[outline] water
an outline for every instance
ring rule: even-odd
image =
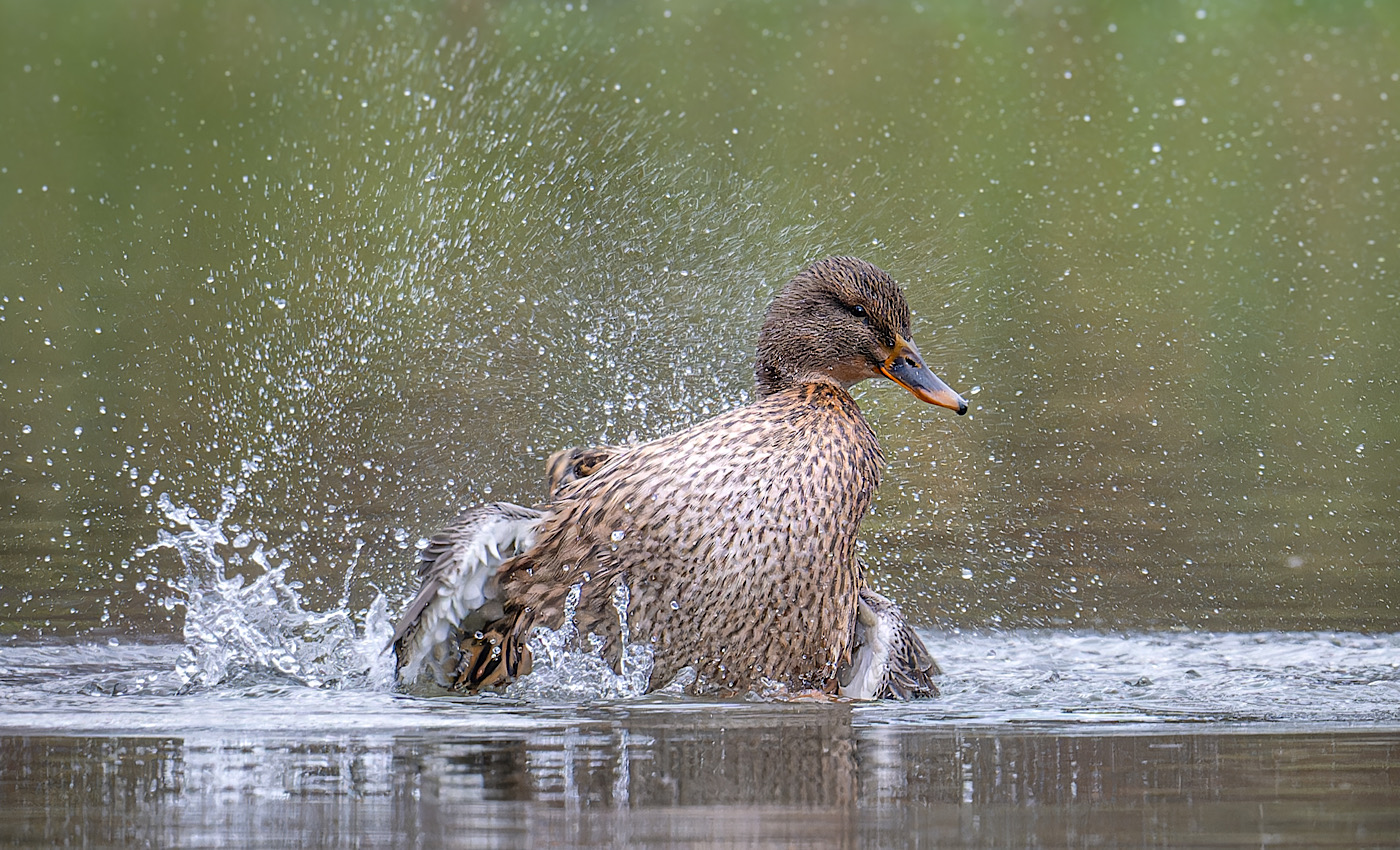
[[[393,623],[383,595],[358,612],[337,607],[317,612],[304,603],[299,585],[286,581],[287,564],[261,543],[231,540],[224,526],[239,500],[234,489],[227,489],[218,514],[208,519],[161,496],[158,500],[170,527],[135,555],[138,560],[159,549],[177,551],[185,570],[164,602],[184,621],[182,641],[161,644],[110,639],[104,644],[47,644],[0,647],[6,678],[0,698],[14,727],[73,732],[150,732],[171,722],[171,705],[205,731],[218,731],[230,717],[212,718],[207,704],[251,705],[251,715],[232,709],[233,728],[258,724],[264,711],[277,729],[312,710],[331,731],[420,724],[416,711],[395,698],[392,654],[387,651]],[[940,699],[858,706],[857,715],[875,721],[972,727],[1003,724],[1146,725],[1188,722],[1400,724],[1400,633],[1372,635],[1342,632],[1285,633],[1010,631],[924,632],[944,668]],[[443,698],[416,701],[452,725],[469,724],[479,709],[603,703],[693,706],[689,701],[643,696],[650,671],[650,653],[625,637],[626,587],[619,584],[613,596],[623,622],[623,670],[615,672],[578,640],[571,612],[579,587],[569,593],[564,624],[558,631],[541,630],[531,641],[536,670],[502,694],[445,701],[460,708],[442,715]],[[240,543],[254,554],[237,559],[256,574],[231,573],[229,552],[238,556]],[[355,708],[351,725],[343,729],[335,703],[345,697]],[[125,714],[133,726],[114,719]]]
[[[178,645],[59,646],[0,649],[3,670],[0,781],[8,803],[0,837],[20,844],[133,842],[190,846],[387,846],[690,845],[907,846],[911,841],[989,846],[1164,845],[1257,846],[1281,835],[1288,846],[1390,847],[1400,843],[1400,794],[1393,774],[1400,751],[1400,638],[1346,634],[1073,634],[1053,631],[970,635],[924,634],[946,668],[943,699],[908,705],[713,703],[663,696],[623,699],[563,695],[568,701],[397,696],[382,682],[356,688],[310,688],[275,677],[189,692],[175,671],[185,648]]]
[[[1400,846],[1396,699],[1400,290],[1395,277],[1400,21],[1390,3],[1063,5],[1039,3],[385,3],[36,3],[0,0],[0,517],[0,840],[29,845],[539,845]],[[828,253],[858,254],[890,270],[909,292],[918,344],[932,366],[973,404],[966,418],[938,415],[887,386],[857,390],[891,462],[861,538],[876,588],[901,602],[946,669],[940,700],[899,706],[701,702],[639,693],[646,648],[631,646],[622,677],[540,635],[541,675],[500,697],[395,695],[382,648],[395,613],[413,589],[414,545],[468,503],[542,498],[544,460],[556,447],[661,435],[748,399],[753,339],[765,300],[804,263]]]
[[[1400,727],[1400,638],[1339,633],[1197,634],[1070,634],[1049,631],[951,635],[925,632],[924,637],[949,673],[940,679],[941,698],[911,703],[848,704],[832,711],[849,712],[859,725],[955,730],[1036,729],[1073,734],[1136,732],[1170,733],[1176,725],[1212,724],[1215,729],[1287,730],[1370,725],[1382,730]],[[528,692],[472,697],[400,697],[387,676],[365,685],[311,687],[268,670],[214,687],[190,689],[179,665],[188,648],[174,644],[105,645],[6,647],[0,655],[4,670],[5,731],[125,735],[304,731],[327,734],[463,731],[478,727],[487,732],[498,724],[534,726],[534,717],[565,717],[580,704],[623,717],[634,711],[683,716],[714,713],[719,721],[729,710],[777,715],[808,710],[805,706],[741,706],[619,691],[602,670],[575,667],[551,685],[533,684]]]
[[[643,695],[650,659],[629,645],[622,673],[568,646],[573,624],[535,638],[536,673],[504,693],[471,697],[409,696],[395,692],[385,646],[392,627],[381,597],[363,611],[308,611],[280,565],[258,556],[246,563],[265,570],[253,581],[228,572],[226,521],[237,501],[233,490],[210,520],[160,499],[171,525],[148,550],[174,549],[186,567],[171,605],[184,609],[182,642],[0,646],[1,782],[10,804],[0,834],[16,843],[114,845],[132,841],[203,846],[401,846],[406,843],[497,846],[662,844],[846,846],[904,846],[913,834],[938,842],[1090,846],[1127,840],[1173,844],[1191,836],[1216,846],[1251,846],[1280,831],[1301,846],[1344,839],[1350,846],[1393,846],[1400,838],[1400,795],[1392,776],[1400,751],[1400,634],[1008,631],[923,634],[945,668],[940,699],[906,703],[698,701],[673,693]]]

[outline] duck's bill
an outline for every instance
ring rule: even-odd
[[[953,410],[962,415],[967,411],[967,404],[965,400],[928,369],[913,342],[898,337],[892,353],[882,366],[881,371],[886,377],[903,387],[916,397],[925,402]]]

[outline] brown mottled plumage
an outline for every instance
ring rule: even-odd
[[[837,672],[840,695],[871,699],[911,699],[937,696],[939,692],[933,678],[941,673],[940,668],[897,604],[868,586],[866,576],[869,568],[862,559],[857,559],[858,584],[857,611],[844,662]],[[560,450],[550,457],[547,467],[551,497],[559,498],[564,487],[590,474],[619,452],[626,451],[625,447],[601,445],[591,447]]]
[[[616,653],[619,625],[615,601],[619,583],[627,588],[630,640],[651,643],[654,659],[651,686],[660,688],[687,666],[697,673],[696,690],[737,693],[768,680],[792,689],[837,690],[837,672],[849,653],[860,604],[861,571],[855,555],[855,535],[879,478],[884,459],[874,435],[847,389],[857,381],[883,374],[926,401],[964,412],[967,404],[925,368],[909,334],[909,308],[893,279],[864,261],[837,257],[815,263],[792,280],[772,302],[761,330],[755,367],[759,399],[689,429],[603,457],[554,456],[550,468],[559,490],[520,540],[523,550],[497,560],[479,559],[492,570],[487,585],[502,613],[482,628],[462,635],[457,687],[475,689],[505,681],[528,670],[527,640],[535,626],[561,627],[570,589],[577,586],[576,629],[605,638],[605,653]]]
[[[683,432],[632,449],[575,484],[567,498],[552,505],[531,550],[503,565],[500,579],[510,631],[507,647],[523,638],[537,622],[557,629],[568,589],[582,580],[577,629],[615,639],[618,626],[612,600],[619,581],[629,587],[631,639],[654,642],[653,684],[663,684],[690,665],[710,687],[730,691],[751,687],[760,675],[794,687],[823,688],[830,681],[846,647],[856,605],[855,525],[841,519],[865,514],[884,459],[852,399],[837,385],[818,383],[795,386]]]

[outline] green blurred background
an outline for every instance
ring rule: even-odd
[[[872,382],[857,391],[891,462],[864,536],[876,586],[900,599],[920,626],[1398,630],[1400,255],[1400,7],[1385,3],[696,3],[4,2],[0,7],[0,633],[12,638],[179,635],[180,608],[165,601],[183,566],[172,550],[140,554],[179,507],[222,519],[234,572],[286,559],[310,605],[362,608],[381,590],[396,604],[412,589],[413,547],[464,504],[543,496],[543,459],[559,446],[660,435],[750,398],[752,342],[767,298],[811,259],[853,253],[887,268],[908,290],[922,352],[973,407],[963,420]]]

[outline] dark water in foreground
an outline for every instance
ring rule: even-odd
[[[13,843],[209,847],[300,846],[936,846],[1097,847],[1101,846],[1400,847],[1400,637],[1345,634],[1070,635],[1059,631],[992,635],[926,635],[948,669],[942,699],[911,704],[713,703],[655,697],[558,703],[537,692],[529,704],[503,698],[437,699],[395,696],[383,680],[345,689],[314,689],[284,677],[230,669],[224,686],[196,689],[179,684],[180,646],[57,646],[1,649],[0,722],[0,840]],[[364,640],[361,657],[373,667],[372,639]]]
[[[668,846],[1196,846],[1389,847],[1398,843],[1400,792],[1395,788],[1400,731],[1346,736],[1310,731],[1283,733],[1247,728],[1207,733],[1186,730],[1113,734],[933,731],[856,725],[846,710],[736,710],[723,721],[669,713],[598,712],[595,716],[493,732],[469,729],[439,733],[302,735],[268,734],[117,737],[5,737],[4,783],[11,806],[0,829],[10,842],[199,847],[414,846],[510,847],[663,845]],[[725,749],[746,754],[720,761]]]

